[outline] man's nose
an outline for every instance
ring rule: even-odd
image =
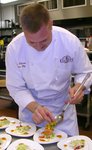
[[[43,49],[42,48],[42,44],[39,42],[35,44],[35,47],[39,50]]]

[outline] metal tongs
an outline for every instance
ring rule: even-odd
[[[65,104],[61,114],[60,114],[56,116],[55,115],[55,120],[56,124],[57,124],[63,120],[64,118],[64,113],[70,104],[70,102],[66,103],[68,104]],[[87,74],[83,80],[81,84],[75,93],[74,96],[75,97],[85,83],[90,76],[92,74],[88,73]]]

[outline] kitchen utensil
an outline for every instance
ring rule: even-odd
[[[64,117],[64,113],[70,104],[70,102],[66,103],[68,104],[65,104],[61,114],[60,114],[56,116],[55,115],[56,124],[62,121]],[[74,96],[75,97],[85,83],[90,76],[92,74],[88,73],[87,74],[83,80],[81,84],[75,93]],[[70,97],[70,99],[71,99],[71,98]]]

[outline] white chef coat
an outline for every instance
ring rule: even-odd
[[[57,27],[53,26],[52,33],[52,41],[48,47],[43,51],[38,51],[32,47],[27,43],[25,38],[24,33],[21,33],[14,38],[10,43],[7,48],[6,57],[6,84],[11,96],[12,96],[15,101],[19,106],[19,118],[23,121],[29,122],[33,122],[32,119],[32,114],[28,109],[27,111],[26,107],[29,103],[33,101],[37,101],[40,104],[47,107],[54,115],[60,114],[62,110],[65,102],[68,98],[68,93],[69,87],[71,80],[71,74],[74,73],[78,74],[75,78],[75,82],[81,82],[87,72],[92,72],[92,66],[87,56],[85,51],[77,37],[68,31],[60,27]],[[66,132],[70,136],[79,134],[78,133],[78,129],[76,113],[75,105],[70,105],[67,109],[64,116],[64,121],[56,127],[59,129]],[[88,83],[87,81],[86,85],[85,85],[88,89],[92,82],[90,78]],[[44,126],[45,122],[39,125],[40,126]]]

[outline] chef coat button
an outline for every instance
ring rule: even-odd
[[[32,66],[35,64],[31,63],[31,67]]]
[[[55,80],[57,81],[58,79],[56,76]]]
[[[58,57],[55,57],[55,60],[58,60]]]

